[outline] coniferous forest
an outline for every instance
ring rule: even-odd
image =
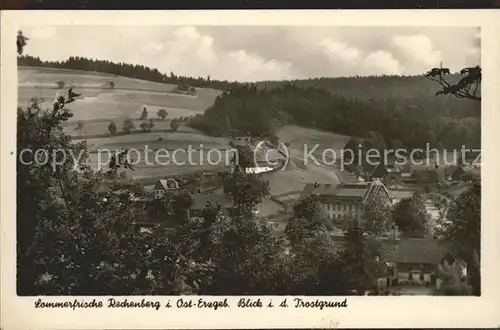
[[[427,142],[432,147],[449,149],[454,148],[460,149],[462,144],[474,149],[480,147],[480,111],[478,102],[467,100],[456,100],[449,96],[439,97],[422,92],[418,97],[409,98],[380,94],[379,98],[363,99],[362,92],[349,92],[345,90],[340,94],[312,87],[303,88],[298,86],[315,83],[311,81],[288,83],[272,88],[260,89],[254,85],[237,87],[217,98],[213,106],[192,120],[192,126],[213,135],[223,135],[247,133],[259,136],[273,136],[278,128],[285,124],[293,124],[325,130],[347,135],[363,138],[370,132],[379,131],[388,147],[394,147],[402,145],[409,149],[425,148]],[[381,77],[379,78],[349,78],[354,80],[361,80],[358,84],[361,88],[363,79],[385,82],[389,85],[393,84],[392,79],[405,81],[400,77]],[[409,81],[420,78],[408,78]],[[383,87],[377,87],[381,93]]]
[[[458,99],[451,95],[435,97],[437,86],[425,78],[423,74],[419,76],[383,76],[331,78],[316,78],[304,80],[274,82],[270,81],[251,84],[214,80],[209,77],[192,78],[162,73],[156,69],[145,66],[75,57],[61,62],[42,61],[38,58],[26,55],[18,57],[18,65],[61,68],[79,70],[94,71],[159,82],[217,89],[225,91],[205,113],[192,119],[190,125],[208,134],[217,136],[239,134],[251,134],[257,136],[273,137],[278,129],[285,124],[295,124],[362,138],[366,137],[368,132],[379,131],[388,147],[403,146],[409,149],[425,148],[427,142],[431,147],[453,149],[460,149],[462,145],[472,148],[480,148],[480,120],[481,116],[480,103],[469,100]],[[458,74],[453,77],[458,80]]]

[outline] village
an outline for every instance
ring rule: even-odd
[[[316,201],[336,248],[340,250],[344,247],[346,230],[355,222],[363,225],[367,221],[364,217],[367,205],[378,198],[392,212],[400,202],[418,195],[425,206],[426,232],[419,237],[406,237],[392,221],[375,238],[381,246],[380,253],[370,262],[369,269],[376,290],[368,291],[364,294],[407,295],[433,295],[439,291],[444,278],[453,277],[455,281],[466,283],[467,279],[467,263],[458,257],[454,247],[443,243],[439,238],[439,230],[446,218],[447,208],[451,199],[458,196],[480,178],[480,165],[452,165],[442,170],[432,162],[428,166],[409,172],[405,171],[406,166],[378,164],[371,173],[360,176],[348,172],[349,181],[336,184],[317,182],[306,183],[298,196],[293,192],[276,197],[271,195],[264,198],[254,211],[255,220],[272,228],[276,236],[284,236],[288,221],[293,215],[293,205],[308,198]],[[133,182],[135,192],[131,198],[133,202],[147,205],[185,193],[190,194],[192,201],[186,215],[187,220],[201,218],[205,209],[218,209],[220,216],[231,217],[235,207],[233,198],[223,185],[224,178],[237,170],[237,165],[233,164],[222,170],[167,177],[158,180],[154,185],[145,186]],[[258,176],[286,169],[290,164],[282,150],[272,148],[269,142],[256,146],[255,139],[247,137],[237,137],[230,142],[230,146],[243,146],[255,148],[255,166],[245,168],[244,173]],[[151,232],[159,228],[176,227],[179,222],[167,211],[160,211],[154,215],[148,214],[136,224],[141,230]],[[115,192],[113,187],[118,179],[114,177],[101,180],[92,187],[94,193],[106,195]],[[442,181],[433,180],[436,172],[441,172]],[[265,213],[271,203],[273,211]],[[122,178],[126,176],[117,174]]]

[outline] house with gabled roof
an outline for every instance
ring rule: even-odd
[[[374,198],[380,198],[389,205],[393,204],[394,198],[388,188],[379,180],[376,179],[371,182],[361,182],[343,183],[339,185],[329,184],[307,184],[304,189],[301,195],[301,199],[311,197],[320,202],[327,216],[332,222],[334,226],[345,230],[355,221],[362,223],[363,221],[362,216],[365,205],[369,204]]]
[[[393,250],[389,252],[385,258],[387,261],[393,263],[397,272],[398,283],[427,284],[435,284],[437,279],[438,266],[442,263],[444,258],[450,254],[451,247],[436,239],[420,238],[406,238],[400,240],[394,241],[394,245]]]
[[[395,284],[395,277],[396,279],[395,269],[391,265],[391,264],[385,261],[381,260],[377,256],[376,260],[368,262],[367,267],[371,278],[374,280],[376,288],[383,291],[389,288]]]
[[[180,187],[178,183],[175,179],[171,179],[167,178],[166,179],[162,179],[158,180],[153,189],[154,193],[157,198],[161,198],[163,196],[169,191],[175,191],[180,189]]]

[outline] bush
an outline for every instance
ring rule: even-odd
[[[173,119],[175,120],[172,120],[170,124],[172,131],[177,131],[180,125],[178,120],[177,119]]]
[[[108,124],[108,131],[113,135],[115,135],[117,132],[117,128],[116,124],[112,121]]]
[[[144,133],[145,132],[150,131],[150,126],[148,122],[145,122],[141,123],[140,127]]]
[[[129,133],[133,130],[135,129],[135,125],[133,121],[129,118],[128,118],[124,120],[123,126],[123,130],[125,133]]]

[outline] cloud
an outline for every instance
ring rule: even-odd
[[[439,64],[442,59],[442,55],[441,51],[435,49],[432,40],[428,37],[424,35],[418,34],[420,35],[397,35],[392,38],[392,44],[401,54],[407,58],[421,63],[427,66],[434,66]]]
[[[358,59],[360,55],[360,51],[356,48],[348,46],[347,44],[329,39],[325,39],[320,43],[324,48],[327,55],[334,59],[340,59],[347,62],[354,61]]]
[[[390,52],[383,50],[378,50],[367,55],[363,62],[363,64],[370,73],[374,74],[401,74],[401,70],[400,63]]]
[[[250,81],[269,79],[281,79],[290,77],[290,68],[293,63],[271,59],[266,59],[258,54],[245,49],[227,50],[216,48],[214,37],[202,33],[194,26],[177,28],[172,34],[173,38],[169,38],[161,42],[150,42],[142,48],[138,55],[130,56],[127,61],[138,62],[142,61],[157,67],[164,72],[171,71],[178,75],[191,76],[201,76],[205,77],[209,75],[215,78],[220,79]]]
[[[412,74],[424,72],[441,61],[453,70],[459,70],[465,66],[479,64],[480,57],[478,31],[477,27],[369,27],[233,26],[71,26],[50,26],[21,28],[26,36],[30,39],[25,50],[27,54],[46,60],[62,61],[71,56],[77,56],[149,66],[166,73],[172,71],[177,75],[199,76],[242,81],[305,78],[323,76],[330,77],[378,74]],[[459,35],[459,38],[450,38],[450,35]]]
[[[238,78],[233,73],[239,73],[239,75],[245,77],[243,80],[247,81],[266,80],[288,79],[292,78],[290,71],[292,64],[291,62],[287,62],[274,60],[268,60],[254,53],[250,53],[245,50],[240,50],[230,53],[226,56],[225,65],[226,77],[231,77],[230,80],[234,80]]]

